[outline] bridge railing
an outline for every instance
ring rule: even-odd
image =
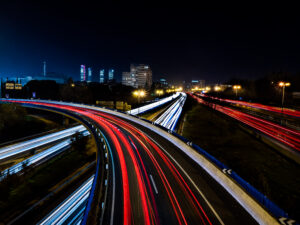
[[[287,213],[282,209],[274,203],[263,194],[245,180],[238,175],[237,173],[221,162],[207,152],[203,149],[186,138],[180,135],[173,131],[154,123],[154,122],[144,119],[140,118],[137,116],[130,115],[130,116],[141,119],[142,120],[148,123],[150,123],[171,134],[191,147],[211,162],[221,170],[241,187],[254,199],[267,210],[275,217],[279,219],[280,218],[284,217],[288,218],[288,213]],[[102,107],[98,107],[99,109],[104,108]],[[124,114],[129,114],[127,113],[121,112]],[[86,105],[84,106],[88,106],[90,105]],[[116,111],[118,110],[114,110],[112,111]],[[90,106],[93,107],[95,106]]]
[[[175,132],[171,132],[172,134],[184,142],[213,163],[221,170],[229,176],[237,183],[249,194],[258,202],[271,213],[277,218],[284,217],[288,217],[288,213],[287,213],[282,209],[274,203],[263,194],[245,180],[238,175],[237,173],[221,162],[197,145],[193,143],[184,137],[180,135]]]

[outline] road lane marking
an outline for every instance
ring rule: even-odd
[[[189,180],[204,200],[209,207],[220,223],[221,225],[225,225],[225,224],[220,217],[213,207],[210,203],[205,196],[194,182],[190,176],[187,173],[175,159],[159,144],[153,139],[145,133],[146,136],[150,139],[165,152],[168,156],[168,157],[172,159],[175,163],[181,170]]]
[[[112,194],[112,202],[110,220],[110,225],[113,225],[114,218],[115,202],[115,187],[116,189],[115,180],[116,180],[115,175],[115,167],[114,160],[111,148],[107,139],[101,131],[100,131],[102,135],[105,140],[105,145],[109,146],[108,147],[109,153],[111,157],[110,158],[110,159],[112,163],[112,173],[113,177],[112,182],[113,187]]]
[[[151,174],[149,174],[150,176],[151,181],[153,186],[156,193],[157,195],[158,193],[158,191],[155,183],[153,178]]]

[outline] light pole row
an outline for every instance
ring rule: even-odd
[[[281,88],[282,86],[282,98],[281,111],[283,114],[284,97],[285,95],[285,87],[287,87],[291,85],[291,83],[289,82],[284,82],[282,81],[278,84]]]
[[[137,90],[133,92],[133,94],[136,98],[137,96],[138,102],[138,104],[140,104],[140,98],[141,98],[145,97],[146,93],[144,90]],[[139,106],[138,107],[138,115],[139,113]]]

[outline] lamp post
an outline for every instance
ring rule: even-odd
[[[234,85],[233,88],[235,90],[236,96],[237,97],[238,90],[242,88],[241,87],[240,85]]]
[[[164,93],[163,90],[156,90],[156,93],[159,97]]]
[[[136,98],[137,96],[138,102],[138,104],[140,104],[140,98],[144,97],[146,94],[144,90],[137,90],[133,92],[133,94]],[[139,106],[138,107],[138,115],[139,113]]]
[[[281,104],[282,102],[281,107],[282,108],[281,111],[283,114],[284,97],[285,95],[285,87],[287,87],[291,85],[291,83],[289,82],[284,82],[282,81],[278,84],[281,88],[282,86],[282,100]]]

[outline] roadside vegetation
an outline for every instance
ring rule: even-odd
[[[21,106],[14,104],[0,104],[0,143],[6,142],[14,140],[35,134],[51,130],[60,126],[61,125],[57,123],[49,120],[42,119],[29,113],[27,109]]]
[[[76,134],[72,141],[71,147],[63,153],[58,156],[35,168],[28,166],[24,162],[24,167],[23,174],[12,174],[8,176],[0,182],[0,222],[8,222],[6,218],[10,216],[14,213],[20,213],[28,208],[29,206],[49,193],[49,189],[54,186],[73,172],[87,163],[95,160],[95,153],[96,147],[93,140],[89,137],[85,137],[80,134]]]
[[[187,102],[189,106],[189,110],[185,110],[181,122],[183,122],[180,134],[195,143],[222,162],[234,170],[243,178],[255,187],[283,209],[293,218],[300,220],[300,208],[299,204],[300,198],[300,166],[292,161],[286,158],[270,147],[242,129],[239,123],[211,109],[198,103],[189,96]]]

